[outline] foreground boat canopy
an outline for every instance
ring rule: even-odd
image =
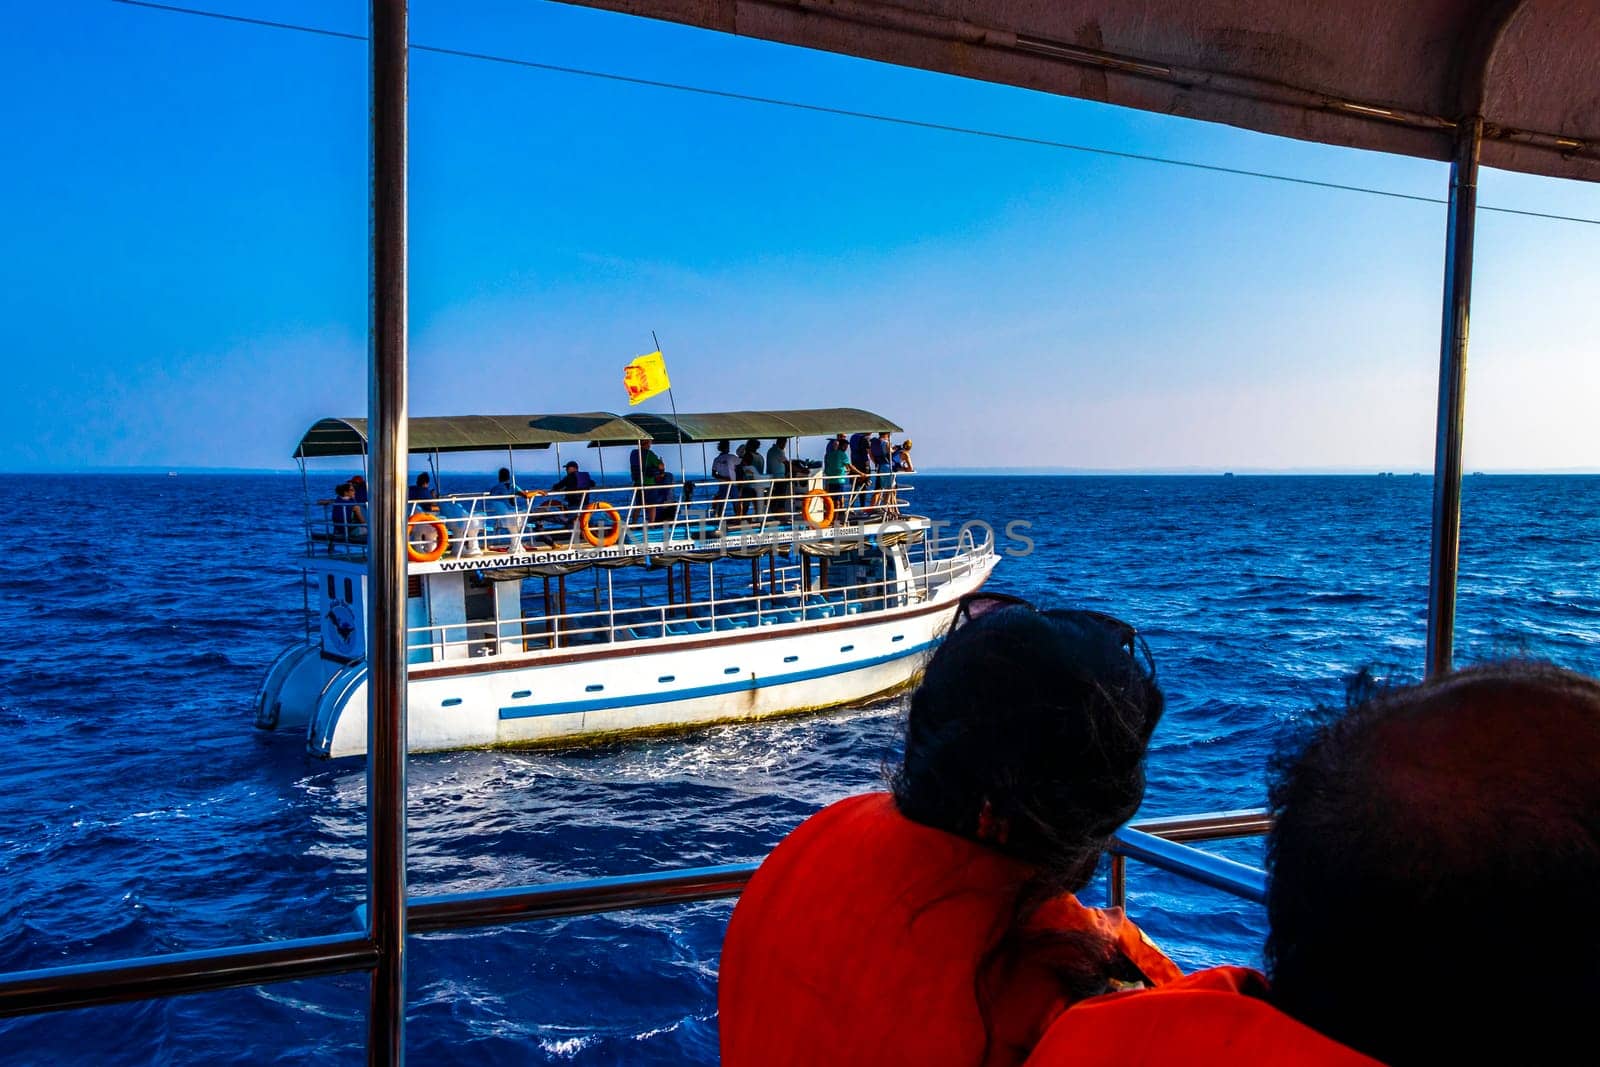
[[[624,417],[604,412],[566,414],[420,417],[409,419],[409,451],[413,453],[495,451],[511,448],[542,449],[557,444],[584,442],[597,446],[633,444],[643,437],[665,442],[828,435],[838,432],[900,432],[901,427],[881,416],[856,408],[815,409],[684,414],[676,419],[651,413]],[[293,455],[297,458],[360,456],[367,452],[367,419],[354,417],[321,419],[304,434]]]
[[[1480,115],[1485,121],[1482,163],[1494,167],[1565,178],[1600,181],[1600,84],[1593,59],[1600,34],[1600,4],[1587,0],[1345,0],[1338,4],[1265,0],[893,0],[566,0],[576,4],[679,22],[747,36],[1308,140],[1448,161],[1460,120]]]

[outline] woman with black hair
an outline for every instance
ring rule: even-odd
[[[1040,611],[1012,598],[983,593],[964,600],[953,631],[933,655],[910,702],[903,762],[892,778],[892,793],[870,793],[840,801],[804,822],[764,861],[735,909],[723,947],[719,993],[721,1052],[727,1065],[938,1063],[982,1065],[1020,1064],[1052,1019],[1074,1001],[1109,991],[1159,984],[1180,976],[1178,969],[1117,909],[1087,909],[1072,895],[1090,880],[1113,832],[1132,816],[1143,797],[1145,751],[1164,706],[1147,650],[1131,626],[1088,611]]]

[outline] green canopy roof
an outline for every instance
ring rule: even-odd
[[[409,449],[411,453],[490,451],[512,448],[546,448],[556,443],[585,442],[596,445],[629,445],[646,436],[661,442],[696,442],[734,439],[821,436],[842,432],[902,431],[899,426],[881,416],[856,408],[682,414],[675,421],[670,416],[642,413],[624,417],[605,412],[565,414],[425,417],[409,419]],[[304,435],[293,455],[298,458],[349,456],[366,454],[366,418],[328,418],[318,421]]]
[[[902,428],[884,417],[856,408],[778,410],[708,413],[685,413],[674,417],[651,413],[631,414],[627,420],[658,442],[696,442],[758,438],[830,436],[838,432],[900,432]]]
[[[423,417],[409,419],[409,450],[413,453],[489,451],[510,448],[546,448],[555,443],[598,441],[618,444],[638,439],[638,428],[612,413],[598,412],[570,414]],[[305,433],[294,454],[298,458],[362,455],[366,452],[366,418],[329,418],[320,420]]]

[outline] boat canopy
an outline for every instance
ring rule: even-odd
[[[879,415],[857,408],[831,408],[776,411],[757,411],[690,413],[673,416],[645,413],[628,416],[628,421],[639,427],[643,434],[659,442],[699,442],[783,437],[830,436],[838,432],[901,432],[902,427]]]
[[[1461,121],[1479,116],[1484,120],[1483,165],[1562,178],[1600,181],[1600,108],[1594,55],[1600,32],[1600,4],[1589,0],[1343,0],[1339,3],[1269,0],[837,0],[567,0],[573,3],[694,25],[714,30],[1172,115],[1229,124],[1263,133],[1437,160],[1450,160]]]
[[[568,414],[418,417],[409,419],[409,449],[411,453],[494,451],[510,448],[543,449],[559,443],[596,441],[619,444],[631,442],[640,437],[638,428],[613,413],[597,412]],[[363,418],[328,418],[318,421],[305,433],[293,455],[297,458],[364,455],[367,449],[367,420]]]
[[[585,442],[593,446],[634,444],[643,437],[665,442],[831,435],[837,432],[900,432],[902,428],[884,417],[856,408],[784,410],[684,414],[676,417],[645,413],[624,417],[605,412],[567,414],[421,417],[409,419],[409,451],[414,454],[503,450],[509,448],[543,449],[555,444]],[[294,453],[295,459],[365,455],[367,447],[366,418],[322,418],[305,433]]]

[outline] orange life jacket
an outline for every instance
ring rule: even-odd
[[[801,824],[762,864],[735,908],[723,946],[719,986],[721,1052],[725,1067],[917,1063],[964,1065],[1019,1064],[1068,1001],[1057,977],[1040,959],[1018,958],[983,986],[991,994],[986,1019],[979,1003],[978,968],[1009,925],[1017,891],[1032,873],[1029,867],[971,841],[912,822],[899,813],[888,793],[873,793],[839,801]],[[1067,894],[1044,905],[1031,923],[1050,932],[1097,934],[1151,983],[1173,980],[1182,974],[1118,909],[1091,910]]]
[[[1227,1067],[1377,1067],[1379,1062],[1336,1042],[1277,1010],[1262,998],[1267,989],[1264,977],[1248,968],[1218,966],[1148,990],[1110,994],[1081,1001],[1056,1017],[1025,1067],[1166,1067],[1174,1064]]]

